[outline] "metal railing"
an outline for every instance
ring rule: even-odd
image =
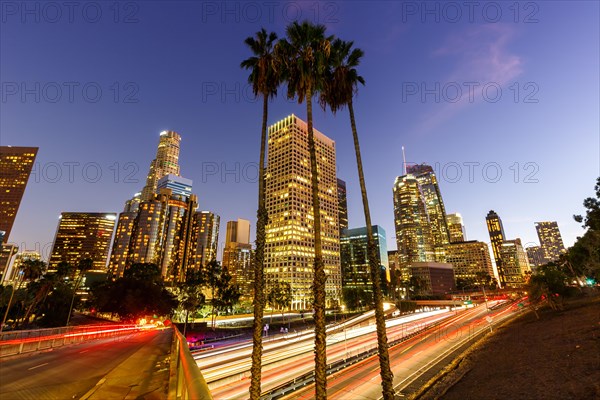
[[[186,339],[179,331],[176,326],[173,326],[173,342],[171,350],[171,375],[169,393],[169,397],[178,400],[185,400],[189,399],[198,400],[213,400],[207,384],[190,352]]]
[[[103,324],[105,325],[95,325],[75,326],[34,330],[15,331],[3,332],[0,336],[0,358],[3,357],[50,349],[67,345],[95,339],[133,333],[149,328],[148,326],[134,325],[130,324],[126,325]]]

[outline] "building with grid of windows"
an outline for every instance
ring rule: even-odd
[[[181,136],[177,133],[173,131],[164,131],[160,133],[159,142],[155,159],[151,162],[149,172],[146,180],[146,184],[141,193],[141,200],[144,201],[152,200],[157,191],[158,180],[167,175],[172,174],[178,176],[180,175],[179,158]]]
[[[54,270],[60,262],[66,262],[72,266],[77,266],[80,261],[89,258],[93,263],[92,272],[107,273],[106,269],[110,245],[115,225],[116,214],[112,213],[62,212],[55,237],[49,262],[49,269]]]
[[[227,221],[225,245],[223,252],[222,265],[232,275],[232,283],[239,285],[243,297],[252,299],[253,268],[252,270],[252,246],[250,243],[250,221],[242,219],[235,221]]]
[[[344,231],[340,240],[340,248],[342,271],[342,288],[347,287],[361,289],[372,293],[372,281],[367,248],[367,231],[365,226],[360,228],[348,229]],[[386,235],[385,231],[381,226],[373,225],[372,230],[376,246],[376,250],[377,262],[380,267],[380,277],[382,284],[382,288],[386,288],[390,279]]]
[[[486,243],[473,240],[474,241],[457,242],[449,244],[446,249],[446,258],[447,262],[453,265],[455,278],[460,279],[477,284],[487,284],[487,276],[494,280],[494,273],[488,246]]]
[[[269,127],[268,154],[266,177],[266,206],[270,222],[266,225],[265,275],[268,291],[268,281],[276,280],[288,282],[292,289],[292,309],[309,309],[312,296],[311,286],[314,278],[314,233],[311,174],[307,124],[295,115],[291,115]],[[322,228],[321,233],[324,268],[327,276],[326,287],[326,306],[338,305],[341,298],[341,278],[339,236],[339,210],[338,189],[336,173],[336,151],[335,142],[314,128],[314,134],[317,156],[321,217]]]
[[[463,242],[467,240],[466,236],[466,232],[461,214],[457,213],[452,214],[448,214],[446,217],[448,229],[449,237],[449,242],[452,243]]]
[[[486,217],[486,221],[488,232],[490,237],[491,245],[497,269],[500,286],[504,287],[507,282],[506,274],[504,270],[501,249],[506,237],[504,231],[502,221],[496,211],[490,210]]]
[[[535,222],[535,226],[540,243],[544,256],[544,263],[552,262],[558,260],[560,256],[566,252],[558,226],[557,221],[547,221],[543,222]]]
[[[526,249],[527,256],[530,266],[535,273],[536,268],[546,264],[546,260],[544,252],[541,246],[531,246]]]
[[[195,213],[195,219],[192,236],[192,243],[195,243],[195,256],[194,258],[195,270],[207,265],[211,261],[216,260],[217,256],[220,224],[220,216],[210,211],[199,211]]]
[[[0,231],[4,232],[0,245],[7,242],[11,231],[30,175],[34,164],[38,149],[37,147],[24,147],[0,146]]]
[[[394,207],[394,218],[396,235],[399,272],[403,280],[408,280],[410,276],[410,264],[417,262],[424,262],[435,261],[435,254],[427,210],[417,179],[412,175],[408,174],[396,178],[393,189]]]
[[[527,281],[528,275],[531,271],[526,253],[519,238],[512,240],[504,240],[501,246],[500,255],[502,262],[506,286],[512,288],[519,288],[524,286]]]
[[[407,166],[406,171],[416,179],[424,202],[428,220],[431,244],[435,254],[434,261],[443,263],[445,260],[445,247],[449,242],[449,236],[444,203],[441,194],[436,176],[432,167],[425,164]]]

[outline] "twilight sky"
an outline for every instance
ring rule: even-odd
[[[533,221],[556,220],[568,247],[583,231],[571,215],[583,212],[582,199],[592,195],[595,178],[600,175],[599,78],[599,3],[594,1],[478,2],[312,1],[300,2],[84,1],[80,2],[1,1],[0,6],[0,145],[39,146],[38,157],[9,241],[25,249],[35,249],[48,256],[61,211],[121,212],[125,201],[142,188],[162,130],[175,130],[183,136],[180,160],[182,176],[193,180],[200,207],[220,214],[222,223],[241,217],[255,221],[261,104],[252,97],[239,63],[250,54],[242,40],[263,27],[283,35],[286,24],[298,18],[326,24],[329,33],[354,42],[366,52],[360,70],[366,81],[355,102],[373,221],[386,229],[389,249],[395,249],[392,190],[395,177],[402,174],[401,145],[406,147],[407,162],[431,164],[436,170],[447,212],[463,214],[468,238],[489,242],[484,216],[491,208],[501,216],[508,238],[520,237],[526,246],[538,242]],[[347,110],[334,115],[315,109],[315,127],[336,141],[338,177],[347,181],[350,227],[362,226],[363,219]],[[271,104],[270,124],[292,113],[305,120],[305,107],[286,99],[285,87]]]

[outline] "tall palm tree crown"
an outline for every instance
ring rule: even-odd
[[[263,28],[256,33],[256,37],[249,37],[245,39],[244,43],[249,47],[254,55],[245,60],[240,65],[240,67],[251,71],[248,77],[248,83],[252,85],[253,92],[255,96],[262,95],[269,98],[276,96],[278,87],[281,80],[279,72],[279,60],[274,53],[275,41],[277,40],[277,36],[275,32],[269,33]]]

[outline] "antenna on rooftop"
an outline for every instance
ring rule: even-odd
[[[403,145],[402,148],[403,164],[403,175],[406,175],[406,165],[405,150]]]

